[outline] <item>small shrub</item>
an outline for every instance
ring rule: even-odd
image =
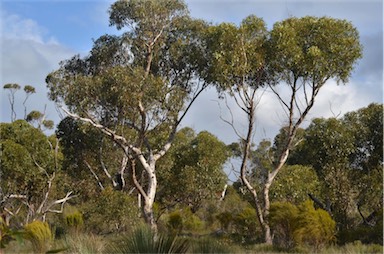
[[[233,219],[233,231],[236,236],[240,238],[239,240],[243,243],[250,243],[255,241],[259,235],[259,230],[257,218],[255,209],[248,207],[241,212],[235,215]]]
[[[53,238],[51,230],[47,222],[35,221],[28,224],[24,226],[25,234],[25,238],[31,242],[34,251],[38,253],[43,253],[47,251],[51,245],[53,241]]]
[[[167,227],[169,231],[172,234],[178,234],[182,231],[183,227],[183,220],[180,214],[180,212],[176,211],[171,213],[170,213],[168,217]]]
[[[228,231],[229,227],[233,220],[233,217],[231,213],[226,211],[221,213],[216,216],[220,223],[222,231]]]
[[[204,222],[195,214],[189,209],[191,208],[184,208],[181,215],[183,219],[183,228],[184,230],[193,231],[201,231],[204,227]]]
[[[82,227],[84,223],[82,214],[78,211],[77,210],[73,212],[65,215],[65,223],[67,228],[76,232],[80,232],[79,231]]]
[[[111,249],[111,253],[185,253],[189,250],[189,245],[186,239],[182,239],[174,236],[170,236],[158,233],[157,236],[148,226],[144,225],[135,230],[132,234],[125,235],[119,240],[112,244]]]

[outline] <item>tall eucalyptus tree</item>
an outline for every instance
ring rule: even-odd
[[[146,221],[156,231],[156,225],[153,214],[153,208],[157,185],[156,163],[170,148],[180,123],[196,99],[207,86],[200,78],[205,71],[206,61],[205,46],[202,35],[207,27],[205,22],[190,18],[185,4],[178,0],[120,0],[111,5],[109,12],[111,25],[124,30],[122,36],[105,35],[96,40],[88,56],[81,58],[77,56],[62,62],[59,69],[49,74],[46,79],[50,93],[50,98],[59,103],[64,103],[67,107],[66,111],[69,116],[87,123],[96,128],[109,137],[124,151],[124,170],[129,169],[135,186],[143,198],[143,214]],[[140,182],[136,176],[136,167],[141,167],[146,173],[145,181]]]

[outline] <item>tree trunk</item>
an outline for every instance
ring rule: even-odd
[[[153,232],[157,233],[157,224],[154,218],[153,207],[153,203],[155,202],[150,202],[146,200],[145,199],[145,203],[143,207],[143,212],[144,218],[146,222],[151,228]]]

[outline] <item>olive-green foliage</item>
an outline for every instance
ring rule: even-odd
[[[50,247],[51,245],[53,240],[53,236],[50,228],[47,222],[35,221],[24,226],[25,234],[25,238],[31,242],[32,244],[33,250],[38,253],[43,253],[47,251]]]
[[[174,211],[168,215],[168,219],[167,226],[168,229],[171,234],[176,234],[180,233],[183,228],[183,220],[181,216],[179,211]]]
[[[269,46],[270,50],[269,55],[269,62],[271,74],[286,80],[288,76],[290,80],[300,77],[311,80],[317,85],[322,85],[328,78],[334,78],[344,83],[347,82],[355,63],[362,55],[362,47],[359,41],[359,35],[357,30],[349,21],[325,17],[313,17],[308,16],[300,18],[292,17],[280,22],[275,23],[270,35]],[[291,72],[293,76],[286,75]]]
[[[96,235],[89,233],[78,233],[74,234],[70,233],[65,235],[64,240],[65,245],[68,247],[68,252],[70,253],[93,254],[100,253],[104,253],[107,243],[105,239],[101,236]]]
[[[321,185],[315,170],[311,167],[299,165],[287,165],[280,171],[271,187],[270,193],[271,201],[288,202],[292,203],[297,204],[301,203],[308,199],[308,193],[311,193],[313,195],[318,196],[319,192],[321,188]]]
[[[111,188],[107,188],[101,192],[99,196],[94,198],[88,202],[84,204],[82,210],[84,218],[84,223],[87,229],[95,233],[103,233],[120,232],[128,230],[134,226],[140,221],[139,216],[140,212],[136,204],[136,199],[123,192],[116,191]]]
[[[58,179],[63,180],[61,172],[61,166],[62,156],[60,149],[55,151],[56,144],[57,140],[52,136],[48,137],[39,129],[32,126],[24,120],[17,120],[11,123],[0,123],[0,145],[1,149],[0,172],[1,177],[0,188],[4,197],[10,194],[24,196],[28,199],[29,204],[35,206],[36,209],[29,211],[30,215],[29,219],[32,220],[42,215],[35,212],[43,200],[48,186],[47,182],[54,172],[57,176],[51,183],[51,187],[47,203],[51,202],[53,199],[61,197],[65,193],[61,186],[65,185],[65,181],[58,181]],[[13,199],[4,199],[1,209],[6,208],[13,212],[20,208],[23,200]],[[19,213],[11,218],[10,225],[13,226],[21,222],[25,223],[28,208],[22,205]]]
[[[233,216],[233,223],[234,233],[236,236],[240,238],[241,242],[245,242],[249,243],[254,241],[258,238],[260,233],[259,222],[258,222],[256,213],[255,209],[251,208],[252,207],[247,207],[241,212]]]
[[[182,209],[183,226],[183,230],[184,229],[188,231],[196,232],[201,231],[204,227],[204,221],[201,220],[197,215],[198,214],[193,213],[189,207]]]
[[[343,230],[338,232],[337,239],[339,244],[346,244],[344,243],[359,241],[365,244],[378,244],[383,245],[383,210],[375,211],[376,220],[373,225],[361,224],[353,228]]]
[[[229,152],[223,142],[209,132],[204,131],[197,134],[190,128],[183,128],[177,134],[173,146],[165,157],[160,160],[158,164],[159,172],[159,195],[157,195],[159,202],[163,205],[173,204],[177,202],[191,207],[192,211],[196,212],[205,200],[216,198],[216,193],[221,192],[226,182],[226,177],[223,170],[223,166],[229,156]]]
[[[328,213],[321,209],[315,209],[312,201],[306,201],[296,207],[295,205],[288,203],[281,202],[273,203],[271,206],[269,218],[271,225],[271,227],[275,235],[274,243],[279,247],[291,249],[297,246],[310,246],[317,250],[335,241],[336,224]]]
[[[321,209],[315,209],[312,201],[307,201],[298,206],[299,212],[297,219],[297,228],[294,233],[295,241],[299,244],[310,245],[317,249],[331,243],[335,241],[336,225],[335,221],[331,217],[327,212]]]
[[[346,232],[357,226],[361,219],[357,209],[356,203],[363,213],[367,215],[382,209],[383,189],[382,181],[383,141],[383,104],[370,104],[369,106],[346,114],[343,118],[337,119],[333,118],[327,119],[314,119],[305,132],[303,141],[291,155],[289,159],[290,164],[310,165],[316,170],[322,189],[318,197],[324,201],[328,200],[331,204],[333,217],[337,222],[341,230]]]
[[[126,235],[115,241],[115,242],[111,247],[111,252],[116,253],[186,253],[189,248],[188,240],[179,238],[176,236],[169,236],[161,233],[155,234],[148,226],[144,226],[139,227],[132,233]]]
[[[228,246],[224,243],[223,242],[213,238],[208,238],[204,237],[204,238],[197,239],[193,241],[191,241],[191,246],[192,253],[232,253],[229,246]]]
[[[221,230],[226,231],[228,231],[228,229],[233,220],[233,217],[231,212],[225,211],[223,212],[218,214],[216,217],[219,221],[221,226]]]
[[[289,249],[293,248],[295,245],[294,232],[297,226],[297,217],[299,213],[299,209],[294,205],[290,203],[286,202],[275,202],[271,204],[270,211],[270,215],[269,219],[274,235],[274,245],[284,248]]]
[[[79,232],[82,227],[83,227],[84,223],[83,217],[82,213],[78,210],[74,208],[69,208],[64,211],[63,216],[66,228],[70,230],[70,231]]]

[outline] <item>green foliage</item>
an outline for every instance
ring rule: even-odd
[[[10,84],[6,84],[2,87],[5,89],[10,89],[19,90],[21,88],[20,85],[14,83],[12,84],[8,83]]]
[[[372,104],[367,107],[347,114],[342,119],[314,119],[310,125],[305,131],[304,139],[288,160],[290,164],[311,165],[316,171],[322,186],[321,193],[317,194],[324,200],[331,203],[333,218],[337,221],[341,230],[351,231],[361,218],[356,208],[356,203],[364,213],[369,214],[382,208],[383,187],[382,182],[382,165],[383,157],[382,152],[383,142],[382,133],[383,123],[383,105],[377,104]]]
[[[0,250],[6,248],[7,245],[12,241],[16,240],[20,241],[21,240],[23,236],[23,232],[22,231],[13,229],[8,226],[4,220],[3,217],[0,217]]]
[[[224,143],[208,132],[204,131],[196,135],[192,129],[188,128],[184,128],[177,133],[173,146],[165,157],[160,160],[158,165],[159,171],[159,194],[157,197],[163,206],[171,205],[177,202],[190,206],[193,212],[196,212],[205,200],[215,198],[217,193],[221,192],[226,182],[226,177],[223,171],[223,165],[229,156],[229,152]]]
[[[183,221],[182,216],[181,216],[179,211],[174,211],[168,215],[168,220],[167,225],[168,231],[172,234],[177,234],[181,232],[183,228]]]
[[[320,18],[307,16],[300,18],[291,17],[281,22],[275,23],[270,35],[270,39],[268,43],[269,50],[268,59],[269,69],[272,75],[278,80],[288,80],[292,81],[300,77],[317,85],[322,85],[330,78],[334,78],[339,81],[346,83],[355,63],[362,55],[362,47],[359,41],[359,35],[357,30],[349,21],[325,17]]]
[[[258,222],[256,213],[255,209],[248,207],[241,212],[233,216],[233,223],[234,233],[237,237],[241,239],[240,241],[243,243],[249,243],[254,241],[258,238],[260,233],[259,222]]]
[[[38,253],[45,253],[50,247],[52,245],[53,237],[51,230],[47,222],[35,221],[24,226],[25,234],[25,238],[31,242],[33,247],[33,250]]]
[[[42,214],[35,214],[35,212],[40,205],[44,198],[44,194],[47,190],[47,182],[49,177],[55,173],[60,176],[60,170],[62,158],[61,150],[55,150],[57,140],[51,137],[47,137],[40,129],[35,128],[23,120],[18,120],[11,123],[0,123],[0,130],[1,134],[0,141],[0,145],[2,152],[0,164],[0,172],[1,176],[0,187],[4,200],[1,209],[7,208],[12,211],[16,211],[20,206],[23,200],[27,199],[30,205],[34,205],[36,209],[30,212],[30,220]],[[48,202],[62,193],[56,177],[51,184]],[[11,219],[11,225],[16,223],[19,220],[25,221],[28,207],[22,206],[19,213]],[[7,198],[10,194],[19,196],[21,198]]]
[[[209,82],[216,84],[217,88],[223,90],[227,90],[232,93],[244,86],[251,86],[255,88],[262,84],[263,77],[263,67],[265,63],[265,50],[264,46],[267,34],[266,26],[263,20],[253,15],[244,18],[239,27],[229,23],[222,23],[216,26],[210,27],[207,34],[207,39],[210,67],[207,78]]]
[[[296,207],[295,205],[285,202],[281,202],[273,203],[271,206],[269,218],[270,223],[275,236],[274,243],[277,247],[291,249],[298,246],[310,246],[317,250],[335,241],[336,224],[327,212],[321,209],[315,209],[312,201],[307,201]]]
[[[271,188],[270,193],[271,201],[290,202],[296,204],[301,203],[308,199],[308,192],[316,196],[320,193],[321,185],[316,173],[312,167],[297,165],[288,166],[283,167],[277,176]]]
[[[336,224],[327,212],[321,209],[315,209],[312,201],[306,201],[298,207],[299,213],[297,220],[297,228],[294,233],[295,241],[300,244],[310,245],[318,249],[322,247],[335,241],[335,236]]]
[[[120,232],[128,230],[138,224],[140,220],[138,217],[139,211],[136,205],[136,200],[125,193],[113,190],[112,188],[107,188],[101,192],[98,197],[93,198],[89,202],[85,203],[83,208],[81,209],[83,213],[85,226],[92,232],[100,234],[104,234],[114,232]]]
[[[196,214],[192,213],[191,209],[188,207],[182,210],[183,224],[183,229],[194,232],[198,232],[202,230],[204,227],[204,223]]]
[[[230,251],[230,247],[225,244],[224,243],[212,238],[200,238],[200,239],[193,241],[191,245],[192,253],[233,253]]]
[[[65,222],[66,227],[71,230],[73,230],[76,232],[77,232],[82,228],[84,223],[83,218],[83,216],[81,212],[77,210],[72,210],[74,211],[67,212],[63,214]]]
[[[290,203],[286,202],[275,202],[271,204],[270,211],[269,221],[271,225],[274,235],[274,244],[279,247],[287,249],[292,249],[296,244],[294,236],[294,233],[297,227],[297,218],[299,214],[299,209],[294,205]]]
[[[224,212],[217,214],[216,217],[219,221],[221,226],[221,230],[226,231],[228,231],[228,229],[233,220],[233,217],[231,212],[225,211]]]
[[[158,233],[157,235],[148,227],[144,226],[140,226],[131,234],[125,235],[118,240],[112,245],[111,250],[114,253],[186,253],[189,247],[189,245],[186,239],[182,239],[174,236],[169,236]]]

